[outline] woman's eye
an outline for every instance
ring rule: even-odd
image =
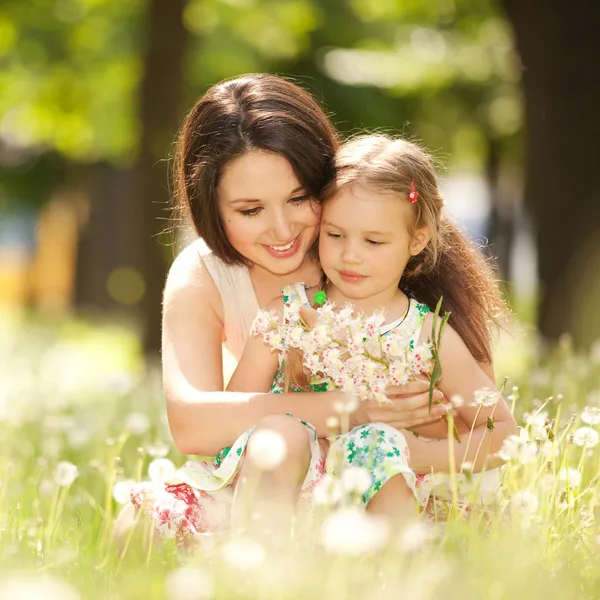
[[[239,211],[241,215],[248,216],[257,216],[262,209],[261,207],[256,207],[251,209],[241,210]]]
[[[297,205],[302,204],[310,199],[311,198],[307,195],[303,195],[301,196],[297,196],[293,198],[289,199],[291,203]]]

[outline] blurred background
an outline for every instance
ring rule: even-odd
[[[440,173],[450,213],[478,240],[487,241],[517,317],[537,328],[543,339],[553,341],[568,333],[577,347],[588,347],[600,337],[600,234],[600,85],[598,77],[600,3],[589,0],[535,2],[529,0],[31,0],[3,0],[0,6],[0,303],[3,314],[43,323],[93,323],[127,328],[143,353],[152,358],[159,350],[161,293],[169,263],[191,234],[170,219],[169,160],[178,125],[200,95],[213,83],[248,72],[270,72],[291,76],[315,95],[344,134],[364,128],[399,132],[424,143],[444,166]]]

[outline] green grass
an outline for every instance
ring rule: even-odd
[[[501,338],[495,367],[498,379],[510,376],[506,394],[529,440],[524,451],[532,456],[530,461],[513,460],[504,468],[502,492],[466,519],[454,508],[449,522],[415,527],[390,537],[384,548],[376,551],[368,531],[352,530],[350,521],[342,530],[346,542],[322,537],[321,513],[298,531],[294,543],[275,551],[256,542],[207,539],[194,553],[179,553],[169,541],[157,548],[134,538],[124,561],[118,558],[110,537],[113,520],[120,507],[113,498],[113,484],[124,479],[145,480],[157,443],[168,444],[168,456],[177,466],[184,458],[171,445],[157,370],[143,371],[135,338],[117,328],[94,328],[72,321],[59,325],[3,323],[0,354],[0,599],[34,597],[71,598],[63,588],[52,593],[52,586],[67,585],[75,597],[95,599],[160,598],[334,598],[355,597],[475,599],[534,598],[594,598],[600,595],[600,571],[596,568],[600,531],[595,519],[599,498],[600,448],[577,445],[583,407],[600,405],[600,357],[575,355],[567,343],[543,352],[533,344],[533,335]],[[55,467],[64,460],[77,466],[79,474],[70,486],[61,487],[55,480]],[[561,480],[560,472],[567,467],[573,468],[569,481]],[[355,556],[341,551],[353,547]]]

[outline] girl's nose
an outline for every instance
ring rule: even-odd
[[[358,264],[362,261],[359,250],[353,242],[347,241],[344,245],[342,255],[342,259],[345,263],[352,264]]]

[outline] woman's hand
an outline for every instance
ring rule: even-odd
[[[388,395],[389,403],[383,404],[372,401],[360,402],[358,407],[350,416],[350,426],[354,427],[371,422],[382,422],[399,429],[435,422],[442,418],[449,411],[449,405],[443,401],[444,395],[438,389],[434,393],[433,401],[441,401],[441,404],[433,404],[429,412],[429,380],[421,379],[402,386],[388,387]]]

